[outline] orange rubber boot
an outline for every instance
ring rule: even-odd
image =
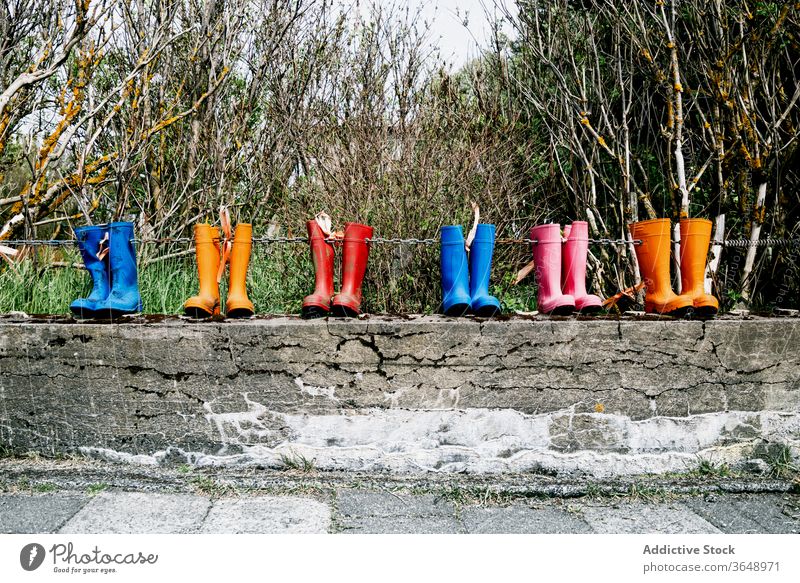
[[[246,279],[252,244],[252,224],[238,224],[235,229],[230,260],[230,276],[226,307],[226,316],[234,318],[241,318],[254,316],[254,307],[247,297],[246,286]]]
[[[704,284],[706,265],[711,237],[712,223],[705,219],[681,219],[680,224],[680,231],[681,243],[680,252],[681,260],[680,264],[681,270],[682,293],[688,295],[692,298],[695,311],[700,317],[713,317],[719,310],[719,301],[712,295],[705,293]]]
[[[684,316],[693,306],[693,301],[690,295],[677,295],[672,291],[670,276],[670,219],[654,219],[630,224],[629,229],[634,240],[640,240],[641,244],[635,245],[640,271],[646,287],[645,312],[650,313],[666,314],[673,316]]]
[[[195,318],[204,318],[220,314],[220,295],[217,275],[220,261],[219,232],[209,224],[195,224],[195,235],[196,257],[199,279],[199,294],[188,299],[183,306],[186,315]]]

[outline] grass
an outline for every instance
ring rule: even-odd
[[[201,494],[206,495],[212,498],[217,498],[238,493],[233,486],[219,482],[207,476],[194,476],[189,481],[194,487],[197,492]]]
[[[88,485],[86,489],[86,493],[91,496],[94,496],[104,491],[108,488],[108,484],[104,483],[96,483]]]
[[[517,499],[541,498],[540,497],[502,491],[498,491],[487,486],[465,486],[454,484],[440,486],[432,488],[425,488],[413,487],[408,489],[408,494],[417,495],[432,494],[438,498],[450,502],[457,508],[469,505],[491,506],[506,505]]]
[[[293,452],[289,454],[281,454],[280,459],[283,466],[286,469],[299,471],[303,473],[312,473],[315,469],[314,459],[310,460],[302,455]]]
[[[631,500],[641,500],[647,502],[664,502],[678,497],[673,493],[663,487],[655,485],[632,483],[628,492],[627,498]]]
[[[716,477],[718,478],[731,476],[731,470],[727,463],[717,463],[704,459],[699,461],[697,466],[692,473],[692,474],[704,477]]]
[[[367,313],[433,313],[438,310],[441,297],[437,247],[376,245],[371,249],[364,287],[363,309]],[[53,267],[53,263],[67,264],[81,263],[76,249],[43,247],[11,268],[0,266],[0,313],[19,311],[31,314],[69,314],[69,305],[75,298],[87,296],[91,289],[91,280],[84,270],[70,266]],[[248,274],[248,294],[258,314],[299,314],[303,297],[314,290],[314,274],[307,245],[256,244],[253,249]],[[146,313],[173,315],[182,313],[182,306],[186,299],[197,292],[198,284],[194,257],[188,256],[140,265],[139,284]],[[503,303],[506,310],[535,311],[536,293],[532,283],[513,287],[512,282],[518,266],[509,258],[494,268],[492,291]],[[221,288],[223,305],[228,282],[223,278]],[[340,260],[337,250],[337,268]],[[338,276],[334,286],[339,287]]]
[[[800,463],[794,461],[790,448],[785,445],[779,445],[772,449],[767,457],[766,461],[770,467],[770,475],[775,478],[792,480],[800,487]]]

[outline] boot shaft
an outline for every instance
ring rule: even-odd
[[[682,293],[704,293],[704,285],[705,273],[712,228],[711,220],[701,219],[681,219],[680,224],[680,257]]]
[[[475,236],[470,246],[469,260],[470,268],[469,284],[470,294],[470,309],[477,317],[492,317],[501,312],[501,305],[498,299],[488,294],[495,238],[495,224],[477,224]]]
[[[205,295],[219,299],[219,285],[217,279],[220,261],[220,249],[219,244],[220,238],[218,229],[208,224],[195,224],[195,236],[196,258],[198,269],[200,296]]]
[[[469,267],[462,227],[458,225],[441,226],[440,235],[441,242],[440,255],[440,263],[442,282],[444,293],[457,292],[466,294],[469,286]]]
[[[442,311],[445,315],[454,316],[462,316],[468,311],[470,304],[468,261],[462,227],[458,225],[440,227],[440,272],[442,287]]]
[[[83,262],[93,281],[92,291],[89,297],[94,300],[104,299],[108,296],[111,285],[111,276],[107,257],[101,260],[97,257],[101,243],[109,232],[107,224],[102,226],[90,226],[78,227],[74,229],[79,251]]]
[[[669,219],[654,219],[630,224],[629,229],[634,241],[642,241],[635,248],[641,274],[647,288],[647,294],[657,296],[667,296],[673,294],[670,277],[671,229]]]
[[[535,263],[535,277],[539,290],[540,300],[561,295],[562,242],[559,224],[544,224],[532,228],[530,232],[530,238],[538,242],[531,244]]]
[[[478,224],[475,236],[470,246],[469,260],[470,270],[470,295],[474,297],[480,295],[488,293],[493,255],[496,228],[494,224]]]
[[[345,233],[342,256],[342,279],[341,294],[351,295],[360,297],[370,248],[365,240],[373,236],[373,228],[362,224],[352,223],[347,223],[345,227]]]
[[[252,244],[252,224],[240,223],[235,228],[229,267],[230,273],[229,296],[240,294],[246,295],[246,278],[251,254]]]
[[[600,311],[602,307],[602,301],[600,297],[587,292],[586,285],[586,280],[589,238],[588,222],[582,221],[576,221],[569,225],[565,225],[564,232],[566,239],[562,249],[561,286],[563,294],[574,298],[575,306],[578,311],[585,314]]]
[[[136,253],[134,241],[134,233],[133,222],[114,222],[109,225],[109,258],[112,287],[115,291],[121,288],[138,288],[138,277],[136,261]]]
[[[315,272],[315,289],[314,294],[326,295],[329,299],[333,294],[334,247],[332,243],[328,242],[324,233],[316,220],[307,221],[307,229],[313,265]]]
[[[562,249],[561,284],[563,293],[579,297],[586,295],[586,279],[588,248],[588,223],[581,221],[576,221],[564,227],[566,239]]]

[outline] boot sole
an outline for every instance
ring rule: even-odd
[[[226,317],[234,319],[243,319],[250,318],[254,316],[254,312],[248,308],[234,308],[226,311]]]
[[[501,313],[501,310],[495,306],[485,306],[473,312],[474,316],[481,318],[491,318]]]
[[[703,306],[699,307],[694,307],[694,315],[699,319],[710,319],[715,317],[718,312],[718,308],[711,306]]]
[[[133,317],[142,315],[142,310],[138,310],[134,312],[129,311],[113,310],[104,310],[104,311],[96,313],[93,319],[107,321],[111,321],[127,317]]]
[[[94,311],[86,310],[82,310],[78,311],[71,311],[74,318],[83,320],[88,319],[94,319],[98,318],[98,312]]]
[[[331,315],[337,317],[341,317],[354,318],[359,315],[359,311],[343,305],[334,304],[331,308]]]
[[[307,306],[302,308],[301,317],[305,319],[317,319],[327,317],[331,311],[329,309],[325,309],[318,306]]]
[[[469,310],[469,303],[458,303],[443,311],[443,315],[451,317],[459,317],[463,316],[467,314]]]
[[[574,305],[564,305],[562,306],[558,306],[547,312],[540,311],[541,314],[551,316],[569,316],[576,312]]]
[[[218,311],[210,312],[204,309],[195,307],[189,307],[184,309],[184,314],[188,317],[194,319],[205,319],[210,318],[214,315],[218,315],[220,313]]]
[[[669,312],[664,312],[662,313],[657,311],[645,312],[648,313],[662,316],[666,316],[678,319],[691,319],[695,314],[694,307],[692,306],[685,307],[679,308]]]

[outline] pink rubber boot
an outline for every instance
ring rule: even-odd
[[[576,310],[582,313],[594,313],[602,310],[602,300],[597,296],[586,293],[586,279],[588,248],[588,223],[584,221],[574,221],[571,226],[564,226],[564,232],[566,239],[562,253],[561,288],[564,294],[573,296]]]
[[[546,224],[534,227],[530,233],[530,238],[538,242],[532,244],[536,279],[538,286],[538,311],[544,314],[569,315],[575,310],[575,299],[570,295],[565,295],[561,293],[560,278],[562,263],[562,244],[559,224]]]

